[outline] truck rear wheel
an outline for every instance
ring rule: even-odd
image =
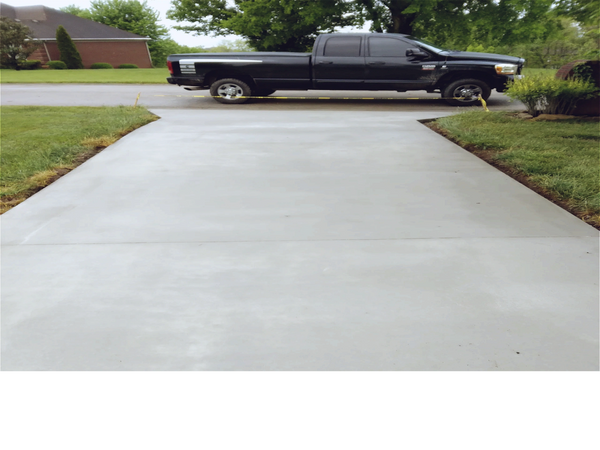
[[[251,94],[251,89],[246,83],[240,80],[231,78],[224,78],[215,81],[210,87],[210,93],[215,101],[225,104],[239,104],[247,102]]]
[[[491,93],[490,87],[483,81],[476,79],[462,79],[451,83],[443,89],[442,96],[450,105],[459,106],[471,106],[476,105],[480,102],[478,99],[480,95],[484,100],[488,99]]]

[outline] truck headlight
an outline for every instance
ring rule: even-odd
[[[512,75],[517,73],[518,67],[517,65],[511,64],[498,64],[494,66],[497,73],[497,74],[502,75]]]

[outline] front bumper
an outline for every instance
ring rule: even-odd
[[[520,75],[510,75],[500,76],[496,77],[495,89],[499,92],[504,92],[509,82],[512,81],[523,78],[523,75],[518,74]]]

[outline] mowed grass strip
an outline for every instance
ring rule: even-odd
[[[24,200],[131,131],[157,119],[155,115],[140,107],[49,107],[27,106],[3,106],[1,110],[0,191],[0,213],[3,213]]]
[[[447,136],[474,153],[563,207],[593,226],[600,227],[600,127],[598,121],[572,120],[548,121],[534,121],[517,118],[514,113],[490,113],[478,112],[467,112],[437,120],[433,125]]]
[[[6,69],[0,70],[0,83],[41,83],[102,84],[167,84],[166,78],[170,76],[167,68],[160,68],[158,69],[100,69],[62,70],[38,69],[40,70],[24,70],[18,71]]]

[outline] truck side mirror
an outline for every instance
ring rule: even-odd
[[[425,58],[429,56],[429,54],[418,48],[412,48],[406,50],[406,56],[409,57],[421,58]]]

